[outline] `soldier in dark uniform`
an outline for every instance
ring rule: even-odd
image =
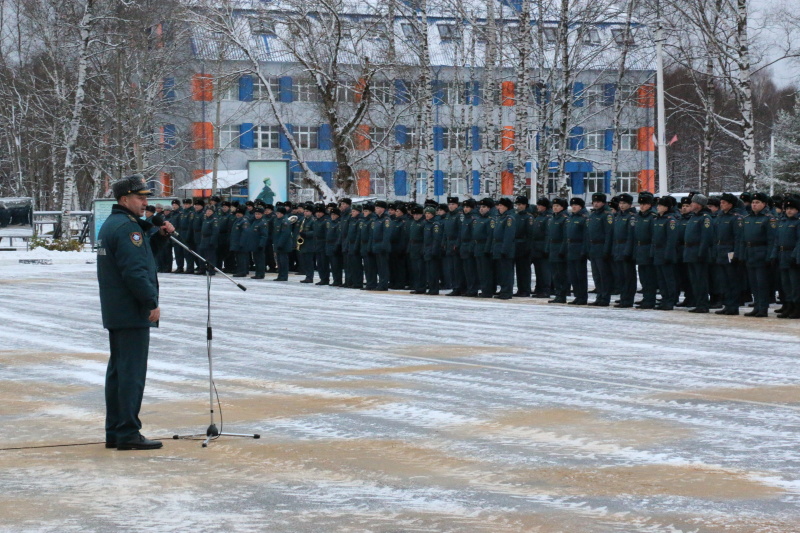
[[[566,259],[567,255],[566,227],[568,222],[567,209],[567,200],[562,198],[554,198],[552,205],[553,215],[548,224],[547,251],[548,255],[548,262],[551,267],[554,298],[547,303],[567,303],[566,298],[569,290]]]
[[[423,218],[423,207],[416,205],[411,208],[412,220],[408,226],[408,241],[407,252],[409,259],[411,278],[411,294],[425,294],[426,290],[425,257],[424,259],[424,238],[426,221]]]
[[[677,301],[677,283],[675,273],[675,265],[677,258],[677,242],[679,229],[677,220],[672,212],[674,198],[668,197],[662,197],[658,202],[656,215],[652,223],[652,240],[651,253],[656,274],[657,284],[662,297],[660,302],[655,307],[659,310],[672,311]]]
[[[328,218],[326,206],[320,204],[315,207],[314,215],[316,219],[314,229],[315,261],[320,278],[316,285],[330,285],[330,267],[326,251],[327,236],[326,235]]]
[[[195,199],[193,202],[194,215],[191,221],[191,229],[192,239],[190,248],[195,252],[202,255],[199,251],[199,247],[202,240],[202,227],[203,223],[205,202],[201,199]],[[205,265],[198,263],[193,274],[200,275],[205,275]]]
[[[475,247],[473,233],[473,221],[475,217],[474,209],[477,204],[475,200],[470,198],[464,201],[462,206],[463,214],[463,220],[461,221],[459,235],[459,250],[464,282],[466,289],[464,296],[471,297],[477,297],[480,288],[474,251]]]
[[[442,221],[436,218],[436,209],[432,207],[427,207],[423,210],[426,221],[424,228],[423,239],[423,250],[428,289],[427,294],[432,295],[438,295],[440,288],[440,278],[443,247],[442,246],[443,236]]]
[[[216,252],[217,258],[216,265],[220,270],[227,271],[231,271],[230,250],[230,232],[234,219],[234,215],[230,212],[231,202],[227,201],[222,201],[217,210],[217,217],[219,225],[219,242]]]
[[[637,214],[634,236],[634,258],[637,265],[639,278],[642,288],[643,297],[637,307],[641,309],[655,309],[656,297],[658,285],[658,279],[652,256],[652,242],[653,222],[655,218],[655,214],[652,208],[655,203],[652,193],[640,193],[639,198],[639,204],[640,208]]]
[[[407,288],[409,286],[407,265],[408,265],[407,251],[408,247],[408,226],[410,221],[407,215],[407,210],[405,206],[399,204],[395,206],[395,217],[392,221],[391,246],[390,261],[389,260],[390,271],[391,289],[400,290]]]
[[[342,267],[344,275],[343,280],[343,286],[349,288],[352,284],[351,276],[352,274],[352,269],[349,263],[349,254],[350,254],[348,237],[349,229],[352,219],[351,210],[352,200],[348,198],[342,198],[339,202],[339,209],[340,213],[339,226],[340,244],[339,248],[342,260]]]
[[[524,297],[531,297],[531,270],[532,252],[531,247],[533,239],[533,217],[528,211],[528,198],[524,196],[519,196],[515,198],[514,206],[516,213],[516,226],[515,247],[514,268],[515,266],[517,290],[513,296]]]
[[[479,203],[479,215],[473,219],[473,228],[472,232],[474,244],[474,253],[480,290],[479,298],[492,298],[496,289],[494,270],[494,265],[492,259],[492,242],[496,220],[491,215],[494,205],[492,198],[484,198]]]
[[[215,214],[215,209],[213,205],[209,204],[205,209],[201,227],[200,240],[198,247],[198,253],[207,260],[207,264],[203,265],[203,272],[208,271],[208,275],[215,275],[214,267],[216,266],[217,260],[216,254],[219,243],[219,236],[220,232],[219,219]]]
[[[341,212],[338,207],[331,207],[329,213],[328,218],[325,222],[325,251],[331,275],[331,286],[338,287],[342,286],[342,266],[343,262],[341,248],[342,244],[341,233]]]
[[[770,300],[770,290],[768,273],[769,265],[769,258],[774,246],[777,227],[777,219],[767,210],[768,194],[758,192],[752,195],[750,207],[752,212],[742,220],[742,237],[739,243],[739,248],[735,255],[745,262],[754,299],[754,310],[744,315],[750,317],[767,317]]]
[[[513,202],[507,198],[501,198],[497,205],[498,215],[493,232],[492,243],[492,257],[495,263],[497,281],[500,289],[495,298],[506,300],[511,299],[513,295],[514,274],[515,241],[517,232],[516,227],[517,221],[513,209]]]
[[[613,307],[622,308],[633,308],[637,285],[636,267],[633,254],[634,250],[636,217],[636,210],[632,208],[633,198],[630,194],[623,193],[618,196],[619,210],[615,218],[613,229],[612,257],[614,267],[617,272],[616,276],[620,284],[620,301]]]
[[[370,244],[372,253],[377,271],[378,282],[375,290],[382,291],[388,291],[390,283],[389,275],[390,277],[389,259],[391,252],[391,242],[393,226],[392,221],[386,212],[388,206],[385,201],[377,201],[375,204],[375,216],[371,226]]]
[[[264,207],[265,211],[264,218],[266,221],[268,233],[268,239],[265,248],[265,265],[268,273],[277,273],[276,263],[273,240],[273,228],[275,216],[275,206],[271,204],[265,204]]]
[[[791,198],[784,199],[783,210],[783,218],[778,224],[774,246],[770,259],[778,265],[782,286],[784,292],[783,305],[779,311],[778,318],[785,319],[800,319],[800,260],[800,249],[797,245],[800,240],[800,219],[798,219],[798,213],[800,209],[800,198]]]
[[[602,193],[593,193],[592,198],[593,208],[588,218],[587,225],[587,255],[591,263],[592,273],[597,295],[596,300],[589,305],[606,307],[610,305],[610,301],[613,279],[611,256],[614,217],[610,209],[606,204],[606,195]]]
[[[248,273],[249,261],[249,253],[246,249],[245,242],[245,234],[249,229],[250,221],[245,217],[246,211],[245,206],[237,207],[234,223],[231,229],[230,249],[235,255],[235,273],[232,277],[246,277]]]
[[[306,276],[299,283],[314,283],[315,261],[315,220],[312,211],[314,209],[313,204],[305,204],[303,207],[302,218],[295,223],[297,239],[302,239],[302,244],[298,244],[299,248],[297,252],[300,273]]]
[[[266,270],[265,253],[265,249],[268,238],[269,225],[267,221],[264,217],[264,209],[262,206],[254,207],[254,219],[250,226],[248,234],[248,241],[252,250],[255,266],[255,272],[251,279],[264,279]]]
[[[708,271],[712,256],[712,250],[714,234],[710,212],[707,207],[707,197],[701,194],[695,194],[692,198],[692,215],[686,226],[684,236],[684,251],[683,260],[688,265],[689,278],[692,289],[694,309],[688,311],[694,313],[708,313],[710,308],[709,291],[709,280]]]
[[[447,197],[447,212],[443,220],[443,229],[444,233],[443,240],[444,253],[443,260],[443,267],[445,283],[445,287],[449,287],[453,290],[447,296],[462,296],[466,291],[463,276],[463,270],[460,257],[459,246],[460,227],[463,220],[463,215],[459,209],[459,197]]]
[[[181,207],[181,203],[177,200],[172,200],[172,212],[169,222],[180,231],[182,225],[181,220],[185,211]],[[175,274],[182,273],[185,271],[184,264],[184,251],[180,246],[174,245],[174,259],[176,267]],[[183,242],[183,237],[176,235],[172,235],[181,242]]]
[[[572,288],[575,299],[568,304],[572,305],[588,305],[587,242],[588,213],[585,207],[585,201],[579,197],[574,197],[569,200],[572,212],[568,218],[565,229],[566,251],[568,281]]]
[[[152,219],[155,214],[156,211],[155,206],[151,205],[147,205],[149,206],[146,206],[145,215],[145,221],[152,224]]]
[[[293,235],[292,226],[286,218],[286,207],[282,206],[276,208],[276,216],[273,222],[273,244],[276,255],[277,271],[278,275],[274,281],[288,281],[289,265],[289,253],[297,247]]]
[[[348,229],[347,242],[348,240],[348,257],[347,259],[350,270],[350,275],[351,283],[347,287],[355,289],[360,289],[363,287],[364,279],[363,265],[361,251],[361,233],[367,223],[363,216],[362,207],[358,205],[352,205],[351,212],[351,220]]]
[[[105,447],[121,450],[140,450],[162,448],[162,442],[147,439],[140,432],[142,426],[139,417],[146,377],[151,327],[158,327],[160,316],[158,284],[154,254],[166,242],[168,234],[175,230],[169,221],[157,230],[140,218],[144,213],[150,191],[141,175],[135,175],[115,182],[111,187],[117,203],[99,231],[97,246],[97,270],[103,326],[109,331],[110,353],[105,383],[106,418],[105,425]]]
[[[195,214],[192,199],[188,198],[183,200],[183,207],[178,229],[179,235],[178,239],[191,249],[193,245],[193,222]],[[176,273],[194,274],[194,256],[179,246],[176,250],[176,256],[180,254],[180,260],[179,267]],[[185,271],[182,267],[184,259],[186,266]]]
[[[549,199],[545,197],[540,197],[537,201],[536,206],[537,210],[533,218],[531,234],[531,254],[535,277],[536,281],[532,296],[535,298],[550,298],[552,287],[552,279],[548,256],[546,249],[548,230],[548,225],[553,215],[551,209],[551,203]]]
[[[714,254],[712,267],[716,272],[716,277],[719,281],[721,292],[723,308],[715,313],[721,315],[739,315],[740,295],[740,279],[738,269],[739,258],[735,254],[738,242],[741,238],[742,228],[742,217],[736,210],[737,198],[730,193],[722,194],[720,202],[720,210],[714,220]]]
[[[690,280],[688,264],[683,261],[684,252],[684,239],[687,226],[693,214],[691,206],[691,198],[683,197],[680,203],[680,215],[677,222],[679,226],[676,271],[678,287],[678,293],[683,292],[684,296],[683,302],[677,303],[675,307],[693,307],[694,297]]]
[[[171,240],[168,240],[162,248],[157,257],[158,267],[158,273],[171,273],[173,264],[173,248]],[[179,209],[180,204],[176,199],[172,205],[166,207],[163,211],[163,219],[171,223],[173,227],[177,227],[180,216]],[[172,209],[177,206],[177,211]]]
[[[375,206],[371,203],[367,203],[363,205],[363,218],[359,225],[360,253],[363,260],[365,279],[366,281],[364,289],[369,290],[376,290],[378,286],[377,260],[372,250],[372,240],[371,236],[374,229],[375,216],[374,214]]]

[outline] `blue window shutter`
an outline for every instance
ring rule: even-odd
[[[407,189],[407,175],[406,171],[402,170],[396,170],[394,174],[394,180],[395,194],[399,196],[404,196],[408,194]]]
[[[395,104],[406,104],[410,103],[410,97],[406,81],[404,80],[398,79],[394,81],[395,89]]]
[[[242,149],[250,149],[254,148],[254,133],[253,129],[254,125],[251,123],[242,123],[239,128],[240,132],[239,143],[239,147]]]
[[[281,129],[279,139],[279,145],[281,150],[285,153],[291,153],[291,147],[287,137],[286,137]],[[285,124],[286,128],[289,132],[289,133],[293,134],[293,126],[290,124]]]
[[[574,106],[577,107],[584,107],[584,84],[580,82],[576,82],[573,84],[573,88]]]
[[[407,127],[403,125],[396,125],[395,132],[396,144],[400,146],[405,146],[407,142],[408,136],[407,131]]]
[[[479,151],[481,148],[481,141],[480,128],[477,126],[472,126],[470,130],[471,144],[472,151]]]
[[[284,76],[279,79],[279,84],[280,102],[287,103],[293,103],[292,77]]]
[[[610,170],[604,172],[604,191],[606,194],[610,194],[611,190],[611,171]]]
[[[333,149],[332,136],[332,130],[330,124],[321,124],[318,130],[318,149],[323,150],[329,150]]]
[[[163,128],[164,148],[169,149],[176,147],[177,141],[176,126],[173,124],[164,124]]]
[[[575,127],[570,130],[569,149],[572,150],[579,150],[583,149],[585,144],[583,135],[584,133],[584,127]]]
[[[607,151],[613,151],[614,135],[614,129],[606,129],[604,137],[604,149]]]
[[[162,93],[164,101],[175,101],[175,92],[174,88],[175,86],[175,82],[174,77],[164,77],[162,83]]]
[[[481,105],[482,102],[480,81],[472,81],[472,105],[477,106]]]
[[[574,172],[570,174],[572,194],[579,195],[584,194],[585,190],[584,180],[585,178],[585,173],[581,172]]]
[[[612,106],[614,103],[616,91],[616,85],[613,83],[608,83],[604,85],[604,95],[603,104],[606,106]]]
[[[253,100],[253,80],[252,76],[244,75],[239,78],[239,101],[249,102]]]
[[[436,170],[433,172],[434,180],[434,196],[440,196],[444,194],[444,172],[440,170]]]
[[[440,126],[433,126],[433,151],[443,151],[443,138],[444,128]]]
[[[480,172],[477,170],[472,170],[472,195],[478,195],[481,193]]]

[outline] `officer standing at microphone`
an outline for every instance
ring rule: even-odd
[[[115,182],[111,187],[117,202],[99,232],[97,254],[97,269],[103,325],[109,332],[110,354],[105,383],[106,415],[106,447],[121,450],[141,450],[162,448],[162,442],[145,438],[140,432],[142,426],[139,417],[146,377],[150,332],[150,327],[158,327],[160,314],[155,255],[167,242],[167,235],[175,230],[168,221],[158,231],[153,231],[153,225],[141,219],[147,205],[147,197],[151,194],[142,175],[134,175]]]

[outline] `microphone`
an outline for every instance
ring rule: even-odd
[[[160,228],[164,226],[165,221],[161,214],[157,214],[152,217],[151,222],[154,226]],[[168,235],[173,235],[177,237],[181,237],[177,230],[176,230]]]

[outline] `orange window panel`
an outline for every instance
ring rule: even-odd
[[[196,169],[198,170],[193,170],[192,175],[193,175],[193,179],[197,179],[207,174],[212,171],[209,169],[204,169],[206,170],[200,169]]]
[[[159,180],[161,184],[162,188],[162,196],[168,196],[172,195],[173,183],[172,173],[163,172],[159,172]]]
[[[193,138],[192,145],[193,149],[214,149],[214,144],[213,125],[209,122],[193,122],[192,127]]]
[[[649,170],[641,170],[638,174],[638,178],[639,192],[647,191],[651,192],[655,192],[655,170],[651,169]]]
[[[192,78],[192,99],[195,101],[204,101],[208,102],[213,100],[213,80],[211,76],[206,74],[194,74]]]
[[[354,138],[355,149],[363,151],[370,150],[371,146],[370,131],[370,125],[361,125],[357,127]]]
[[[654,127],[643,127],[639,129],[637,135],[637,143],[639,151],[655,151],[654,132]]]
[[[505,196],[513,195],[514,189],[514,176],[513,172],[509,170],[504,170],[506,171],[501,172],[501,194]]]
[[[358,170],[356,174],[357,191],[359,196],[369,196],[370,192],[370,172],[367,170]]]
[[[501,151],[515,151],[515,132],[513,126],[504,126],[501,135]]]
[[[515,83],[511,81],[506,81],[501,83],[501,106],[515,106]]]
[[[637,94],[638,106],[642,108],[654,108],[656,100],[656,89],[655,85],[651,83],[652,84],[645,84],[638,87]]]
[[[366,81],[364,78],[360,78],[357,82],[354,89],[355,93],[354,97],[355,103],[360,103],[362,100],[363,94],[366,87]]]

